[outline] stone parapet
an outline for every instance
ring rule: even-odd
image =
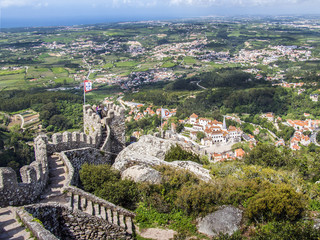
[[[123,149],[125,145],[124,109],[111,103],[106,105],[106,109],[101,120],[90,105],[83,106],[84,132],[72,132],[57,133],[53,134],[51,140],[45,135],[40,135],[34,139],[35,158],[36,160],[29,165],[25,166],[20,169],[20,173],[22,182],[18,182],[16,174],[12,168],[0,168],[0,207],[4,207],[10,205],[20,205],[29,204],[35,201],[40,195],[46,186],[48,181],[49,174],[48,163],[48,159],[52,154],[71,150],[73,149],[90,148],[93,154],[85,154],[81,157],[88,159],[88,161],[97,164],[107,162]],[[98,157],[98,160],[91,157],[101,155],[100,151],[104,151],[104,157]],[[72,154],[82,152],[80,151],[74,151]],[[75,175],[80,171],[76,168]],[[79,167],[82,164],[79,157]],[[67,159],[69,153],[65,153]]]
[[[22,182],[18,182],[16,172],[11,168],[0,168],[0,207],[4,207],[10,205],[21,205],[30,203],[37,199],[47,184],[49,174],[47,154],[46,136],[38,136],[35,140],[35,156],[36,160],[29,165],[24,166],[20,169],[20,173]]]
[[[80,184],[80,180],[79,173],[81,166],[85,163],[98,164],[102,164],[107,162],[103,162],[106,156],[98,156],[102,153],[96,149],[86,148],[73,150],[61,152],[60,156],[65,165],[67,169],[68,175],[67,181],[64,187],[64,192],[66,192],[70,198],[70,207],[73,209],[84,211],[89,214],[95,216],[102,218],[110,223],[118,226],[126,230],[130,234],[134,234],[134,228],[133,219],[135,216],[135,214],[125,209],[115,205],[109,202],[77,188]]]
[[[23,211],[20,209],[17,213],[22,220],[30,229],[39,240],[72,239],[133,239],[133,237],[120,227],[111,223],[100,217],[91,215],[78,210],[63,206],[57,203],[52,204],[37,204],[25,206]]]
[[[22,207],[16,210],[16,215],[23,223],[32,233],[38,240],[59,240],[59,238],[58,238],[49,231],[42,226],[40,222],[36,221],[36,219],[31,215],[23,208]]]

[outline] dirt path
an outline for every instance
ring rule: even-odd
[[[177,233],[173,230],[167,229],[151,228],[147,228],[149,229],[144,229],[140,231],[137,231],[140,236],[144,238],[150,239],[161,240],[169,240],[174,238],[174,235]]]

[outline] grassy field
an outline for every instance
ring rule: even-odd
[[[113,67],[115,65],[111,63],[108,63],[102,66],[103,69],[109,69]]]
[[[28,82],[26,81],[25,80],[25,74],[15,74],[13,75],[9,75],[1,76],[0,79],[0,88],[3,89],[5,88],[6,90],[21,89],[28,89],[30,86]]]
[[[104,100],[104,98],[112,96],[117,93],[121,92],[122,90],[118,87],[120,86],[103,86],[97,88],[99,89],[86,93],[86,99],[88,103],[95,103],[95,104]]]
[[[64,73],[68,74],[68,72],[65,68],[59,67],[54,67],[56,68],[51,68],[51,71],[55,74],[60,74]]]
[[[18,70],[11,70],[13,71],[7,70],[1,70],[0,72],[0,76],[13,75],[19,74],[23,74],[25,73],[25,69],[22,69]]]
[[[197,60],[192,57],[188,57],[190,56],[186,57],[183,59],[183,60],[185,64],[189,64],[189,65],[197,63]]]
[[[163,68],[171,68],[176,66],[176,63],[175,63],[171,61],[167,61],[165,62],[160,66]]]
[[[116,67],[127,68],[134,67],[138,65],[139,63],[140,62],[132,61],[126,61],[122,62],[116,62],[115,65]]]

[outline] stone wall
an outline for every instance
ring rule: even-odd
[[[51,140],[47,138],[47,145],[48,155],[50,155],[56,152],[59,152],[74,149],[88,147],[97,147],[97,146],[100,142],[100,137],[99,135],[95,135],[95,137],[89,136],[83,133],[77,132],[65,132],[63,133],[56,133],[52,135],[52,139]]]
[[[67,185],[72,185],[78,187],[79,187],[80,179],[79,172],[81,168],[84,163],[99,165],[100,164],[110,164],[110,154],[106,153],[103,152],[98,149],[92,148],[79,148],[81,149],[77,149],[66,151],[64,151],[60,153],[59,154],[64,164],[67,168],[68,172],[68,178]]]
[[[35,156],[36,160],[29,165],[24,166],[20,169],[20,173],[22,181],[21,183],[18,183],[17,177],[15,171],[11,168],[0,168],[0,207],[4,207],[10,205],[21,205],[30,203],[37,199],[47,184],[49,171],[48,167],[47,150],[46,138],[42,136],[39,136],[34,140],[35,144]]]
[[[117,154],[124,149],[125,145],[125,120],[124,109],[121,109],[121,111],[115,111],[115,113],[114,117],[110,123],[109,123],[111,135],[110,138],[111,145],[111,149],[110,151]]]
[[[93,109],[94,107],[89,106],[91,105],[84,105],[83,108],[83,118],[84,128],[83,130],[85,135],[94,139],[98,136],[102,137],[102,133],[103,129],[105,126],[103,123],[103,119],[100,119],[100,118]]]
[[[70,208],[65,207],[58,204],[37,204],[33,205],[25,206],[25,210],[33,216],[33,217],[38,219],[42,222],[43,226],[59,239],[133,239],[131,235],[127,234],[123,229],[119,227],[109,223],[105,220],[99,217],[96,217],[77,210],[73,210]]]
[[[0,168],[0,197],[0,207],[11,205],[18,205],[29,204],[36,200],[46,186],[48,178],[48,163],[47,158],[56,152],[59,152],[82,148],[92,148],[95,154],[91,156],[98,156],[99,150],[104,151],[105,155],[102,162],[100,158],[91,161],[92,157],[86,153],[82,158],[87,158],[89,162],[94,162],[98,163],[103,162],[105,163],[115,158],[115,155],[121,151],[125,145],[124,109],[109,102],[106,109],[103,113],[102,119],[96,114],[90,105],[83,106],[84,133],[77,132],[69,133],[71,132],[57,133],[53,134],[51,140],[45,135],[38,136],[35,140],[35,156],[36,160],[29,165],[21,168],[20,171],[22,182],[18,183],[16,174],[12,168]]]
[[[113,104],[114,103],[107,103],[105,106],[106,109],[102,111],[102,119],[96,114],[95,110],[95,106],[86,105],[83,107],[83,111],[84,133],[92,138],[96,138],[97,135],[102,136],[104,131],[106,131],[106,137],[103,143],[100,142],[101,148],[99,149],[106,151],[115,153],[119,153],[125,146],[125,111],[123,108]]]
[[[201,149],[200,145],[192,143],[193,142],[186,142],[186,141],[183,137],[179,137],[177,134],[173,134],[167,131],[166,131],[163,138],[172,140],[177,141],[177,145],[178,143],[183,149],[194,152],[195,153],[201,155],[207,155],[207,152],[203,149]],[[159,137],[158,135],[157,137]]]
[[[133,219],[135,216],[135,214],[125,209],[115,205],[105,200],[95,196],[80,189],[77,187],[80,187],[80,182],[79,171],[84,163],[95,164],[102,164],[109,163],[105,160],[110,158],[104,152],[100,152],[99,150],[90,148],[83,148],[74,150],[61,152],[60,156],[66,167],[67,168],[68,176],[65,186],[64,185],[64,190],[70,198],[70,208],[78,210],[85,211],[93,216],[98,216],[104,219],[110,223],[120,227],[125,230],[129,234],[134,234],[134,230]]]
[[[49,231],[43,227],[42,223],[38,221],[29,213],[22,207],[16,209],[16,217],[22,221],[25,226],[29,229],[36,238],[38,240],[59,240],[58,238]]]

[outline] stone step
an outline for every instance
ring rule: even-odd
[[[62,181],[63,183],[66,179],[66,176],[60,175],[62,176],[57,176],[49,179],[49,185],[50,183],[49,187],[55,187],[52,185],[56,185],[61,183],[62,185]]]
[[[29,232],[27,232],[25,228],[18,222],[15,216],[15,212],[14,207],[7,207],[5,208],[0,208],[0,220],[1,218],[0,225],[0,240],[15,239],[21,240],[28,239],[31,237]]]
[[[58,170],[62,169],[65,170],[65,166],[61,165],[63,166],[53,167],[55,168],[49,168],[50,171]]]
[[[59,166],[63,166],[64,165],[63,161],[59,160],[61,161],[51,162],[51,164],[49,163],[50,166],[54,167]]]

